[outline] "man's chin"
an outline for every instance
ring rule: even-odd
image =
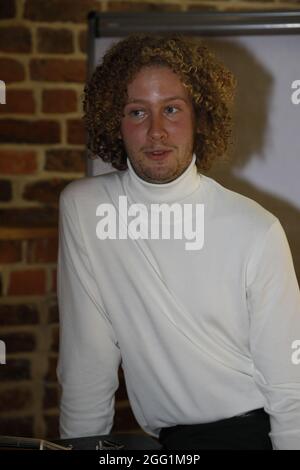
[[[148,182],[156,184],[161,184],[168,183],[172,181],[177,178],[177,175],[175,175],[169,171],[170,172],[156,172],[146,173],[142,175],[141,174],[141,178]]]

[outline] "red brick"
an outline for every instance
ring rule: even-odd
[[[46,432],[45,437],[49,439],[54,439],[59,437],[59,414],[55,415],[51,414],[52,415],[44,415],[44,419],[46,427]]]
[[[214,5],[206,3],[203,3],[195,5],[189,4],[187,4],[187,10],[190,11],[200,11],[206,13],[204,12],[209,12],[218,10],[218,4]],[[226,11],[228,8],[228,4],[226,4]],[[249,10],[249,7],[248,8]]]
[[[35,103],[32,91],[28,90],[6,90],[6,104],[0,105],[0,114],[12,113],[21,114],[31,114],[35,112]]]
[[[2,149],[0,152],[0,173],[5,174],[31,174],[37,171],[37,161],[35,152],[31,151],[10,149]]]
[[[84,173],[86,168],[86,158],[85,151],[76,149],[53,149],[46,152],[46,157],[45,170],[52,171],[57,171],[69,173],[72,172]]]
[[[163,4],[140,2],[135,2],[125,1],[107,1],[107,11],[114,12],[140,12],[155,11],[159,12],[160,11],[181,11],[181,8],[179,4]]]
[[[261,3],[259,3],[254,7],[256,0],[248,0],[244,5],[243,2],[239,2],[235,5],[231,5],[230,2],[226,3],[226,12],[230,13],[231,12],[238,12],[236,13],[245,12],[251,11],[253,7],[253,13],[256,13],[260,11],[265,12],[270,12],[270,13],[278,11],[282,12],[286,4],[286,12],[290,8],[289,4],[289,0],[283,0],[276,5],[273,0],[265,0]],[[196,11],[196,7],[194,4],[193,8],[189,8],[187,9]],[[254,5],[249,7],[249,3],[253,2]],[[218,10],[218,5],[216,5],[215,10]]]
[[[6,355],[19,352],[30,352],[35,350],[36,346],[36,340],[35,335],[29,332],[16,332],[12,333],[2,333],[1,336],[2,340],[6,343]]]
[[[38,312],[35,306],[31,305],[27,305],[23,304],[17,305],[0,304],[0,325],[3,326],[27,325],[32,324],[37,324],[39,320]]]
[[[86,141],[86,137],[84,125],[82,120],[74,119],[72,120],[68,120],[67,123],[67,142],[71,144],[74,144],[85,145]]]
[[[11,272],[9,282],[8,295],[44,295],[46,292],[46,280],[45,271],[42,269],[36,269],[34,270],[27,270],[17,271]]]
[[[43,408],[45,409],[58,408],[59,402],[59,391],[57,386],[51,386],[47,385],[44,387],[44,391]]]
[[[25,70],[23,64],[22,64],[16,60],[8,58],[5,58],[1,57],[0,60],[1,80],[2,80],[7,84],[9,83],[23,81],[25,78]]]
[[[0,201],[2,202],[6,202],[11,200],[12,196],[12,189],[11,182],[7,180],[0,180]]]
[[[79,48],[81,52],[86,53],[87,53],[87,31],[86,29],[79,32]]]
[[[7,358],[5,366],[0,366],[0,379],[2,384],[4,380],[5,381],[18,381],[27,380],[31,378],[31,372],[30,361],[27,359],[15,359]],[[9,352],[9,348],[7,348],[7,353]],[[2,420],[1,417],[0,424]]]
[[[0,19],[5,19],[14,18],[16,13],[15,6],[15,1],[13,0],[1,0],[0,5]]]
[[[33,403],[33,397],[30,389],[23,387],[16,388],[16,387],[3,390],[0,390],[0,412],[5,412],[25,410]]]
[[[26,417],[11,417],[7,418],[1,417],[0,424],[0,434],[3,435],[21,436],[26,437],[34,437],[34,419],[31,415]]]
[[[42,98],[43,102],[42,107],[42,111],[46,113],[64,113],[73,112],[77,111],[77,96],[75,90],[44,90]]]
[[[58,239],[53,238],[51,239],[44,239],[32,240],[28,241],[27,245],[27,249],[26,258],[27,263],[51,263],[57,261],[58,245]]]
[[[31,52],[32,46],[31,34],[30,30],[25,27],[21,26],[11,26],[5,27],[0,28],[0,51],[8,53],[27,53]]]
[[[0,263],[4,264],[18,262],[22,260],[22,248],[21,241],[5,240],[0,240]],[[0,304],[0,308],[1,310],[1,306]]]
[[[56,293],[57,289],[57,271],[55,268],[52,272],[52,285],[51,292]]]
[[[70,53],[74,52],[73,39],[73,32],[67,29],[42,28],[37,29],[37,44],[38,52],[45,53],[53,53],[57,54],[62,53]]]
[[[86,76],[86,63],[84,60],[72,59],[33,59],[30,63],[30,76],[32,80],[59,82],[69,82],[84,83]]]
[[[26,0],[24,13],[24,17],[33,21],[57,22],[56,21],[64,22],[87,23],[87,14],[91,11],[96,11],[100,6],[99,1],[95,0]]]
[[[58,209],[55,207],[45,207],[43,208],[20,208],[4,209],[0,209],[0,226],[5,227],[19,227],[23,228],[48,227],[57,227],[58,221]]]
[[[59,346],[59,328],[55,326],[52,327],[52,331],[51,338],[52,336],[51,345],[51,352],[58,352]]]
[[[44,378],[48,382],[57,382],[57,372],[56,374],[57,366],[57,361],[58,361],[57,357],[51,357],[49,358],[48,359],[48,365],[47,372]]]
[[[58,306],[57,304],[50,306],[48,313],[48,323],[58,323],[59,321],[59,313]]]
[[[59,196],[61,192],[65,187],[71,180],[60,179],[58,178],[54,178],[50,180],[46,180],[38,181],[33,183],[29,183],[25,186],[23,194],[23,199],[28,200],[41,202],[48,203],[58,203]]]
[[[136,421],[134,416],[129,405],[127,406],[129,407],[120,408],[116,407],[116,409],[114,421],[114,425],[112,431],[113,432],[115,432],[133,430],[139,431],[141,429]]]
[[[60,125],[57,121],[44,120],[30,121],[11,119],[2,119],[0,122],[0,138],[1,142],[14,143],[47,144],[60,142]]]

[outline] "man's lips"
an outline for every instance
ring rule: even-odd
[[[168,149],[163,149],[159,150],[150,150],[145,152],[148,158],[149,158],[152,160],[161,160],[165,159],[172,150]]]

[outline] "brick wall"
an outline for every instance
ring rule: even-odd
[[[81,118],[82,111],[81,96],[86,75],[86,16],[89,11],[137,11],[160,10],[170,11],[205,10],[221,11],[295,9],[300,5],[296,2],[269,0],[264,2],[220,0],[198,1],[194,0],[152,1],[42,0],[0,0],[0,77],[7,85],[6,104],[0,104],[0,281],[0,338],[7,343],[7,365],[0,365],[0,434],[6,434],[42,437],[55,437],[58,432],[58,388],[55,374],[58,343],[58,315],[55,283],[57,248],[57,206],[59,193],[68,182],[83,175],[85,170],[84,155],[85,138]],[[117,408],[114,431],[133,431],[138,429],[129,407],[123,379],[120,371],[120,386],[117,396]]]

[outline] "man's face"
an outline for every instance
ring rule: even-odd
[[[128,157],[136,173],[144,180],[154,183],[166,183],[175,179],[183,173],[190,163],[192,159],[194,136],[194,113],[191,99],[187,90],[183,85],[178,76],[169,67],[148,66],[141,69],[127,88],[128,99],[123,111],[123,116],[121,120],[121,134]]]

